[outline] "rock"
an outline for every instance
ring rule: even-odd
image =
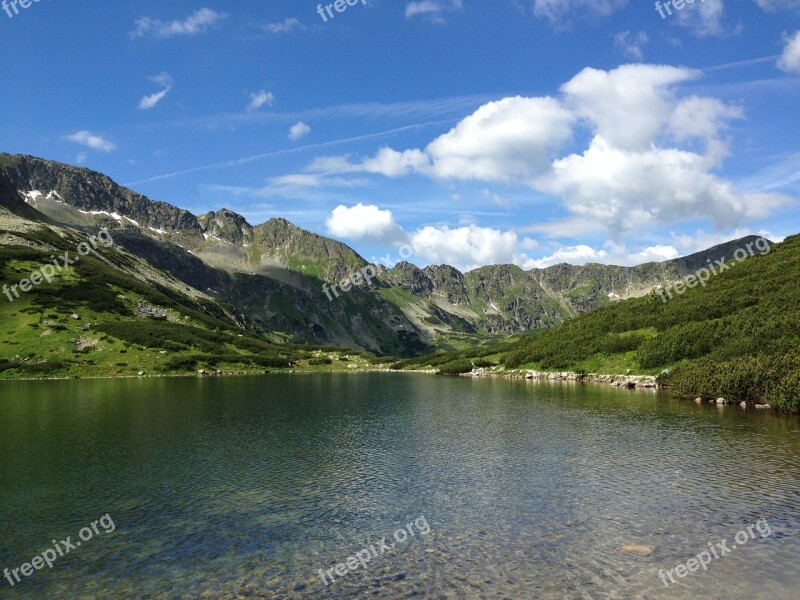
[[[646,557],[651,555],[655,552],[655,547],[651,546],[630,544],[632,545],[625,545],[618,548],[618,551],[637,555],[639,556]]]
[[[770,409],[772,405],[768,404],[758,404],[754,406],[757,409]]]
[[[138,376],[143,376],[144,374],[144,372],[143,371],[139,371],[138,374]]]
[[[632,389],[636,388],[636,382],[634,381],[629,381],[625,384],[627,388],[628,389]]]
[[[698,397],[694,400],[697,404],[701,404],[703,401],[701,397]]]
[[[740,404],[740,407],[743,408],[747,408],[747,403],[744,401],[743,400]]]
[[[723,405],[728,403],[728,402],[725,398],[721,397],[716,399],[716,404],[719,405]]]

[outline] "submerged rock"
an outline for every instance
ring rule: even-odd
[[[655,546],[641,545],[631,544],[619,547],[617,551],[621,552],[638,555],[638,556],[647,557],[652,555],[655,550]]]

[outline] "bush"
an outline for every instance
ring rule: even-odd
[[[467,359],[459,359],[441,366],[438,371],[439,374],[454,375],[470,372],[474,369],[471,361]]]
[[[332,359],[327,357],[322,357],[320,358],[313,358],[308,361],[309,366],[313,366],[330,365],[333,363]]]

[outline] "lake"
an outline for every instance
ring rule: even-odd
[[[10,570],[0,581],[0,598],[348,598],[695,598],[796,600],[800,586],[800,419],[766,412],[677,401],[664,392],[563,383],[403,374],[365,373],[219,378],[182,378],[0,383],[0,570]]]

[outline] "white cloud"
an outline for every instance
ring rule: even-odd
[[[651,262],[661,262],[677,258],[680,254],[676,248],[670,245],[657,245],[646,247],[638,251],[630,250],[623,244],[616,244],[609,241],[604,244],[604,249],[596,249],[587,245],[565,246],[559,248],[550,255],[539,259],[527,259],[518,264],[524,269],[541,269],[564,263],[572,265],[581,266],[591,263],[625,266],[634,266]]]
[[[81,152],[76,155],[75,159],[74,159],[76,164],[80,164],[84,163],[87,159],[87,157],[86,153],[82,152]]]
[[[549,165],[549,154],[570,139],[574,117],[554,98],[525,98],[517,96],[486,104],[462,121],[453,129],[430,143],[425,151],[431,160],[433,173],[439,177],[446,178],[503,182],[527,180],[547,169]]]
[[[425,16],[436,22],[443,22],[442,13],[450,11],[460,11],[463,7],[463,0],[420,0],[411,2],[406,5],[405,14],[405,18],[412,18],[418,16]]]
[[[167,94],[171,89],[174,82],[171,76],[167,72],[162,72],[161,74],[151,77],[149,80],[163,87],[161,91],[148,95],[142,98],[139,103],[138,108],[142,110],[146,110],[151,109],[157,105]]]
[[[800,31],[798,31],[792,36],[786,38],[786,44],[778,63],[779,68],[787,72],[800,74]]]
[[[800,10],[800,0],[755,0],[758,5],[767,12],[774,12],[780,10],[792,10],[796,11]]]
[[[726,130],[731,120],[743,118],[743,109],[709,97],[677,96],[678,85],[701,76],[699,71],[660,65],[628,64],[609,71],[587,68],[563,85],[564,103],[555,98],[508,98],[487,103],[422,149],[397,150],[383,147],[375,156],[357,162],[348,156],[317,158],[308,170],[329,174],[363,172],[395,177],[416,174],[443,180],[468,180],[528,188],[555,198],[567,214],[523,229],[557,238],[566,238],[606,230],[615,241],[624,233],[698,219],[709,219],[717,229],[736,227],[745,220],[765,218],[792,200],[784,195],[771,193],[773,188],[739,188],[715,173],[729,153]],[[552,155],[572,136],[580,119],[589,131],[584,147],[565,156]],[[507,201],[487,188],[483,195],[502,207]]]
[[[275,99],[274,93],[262,90],[259,92],[249,94],[250,101],[246,109],[249,112],[253,112],[259,110],[264,105],[273,106]]]
[[[374,158],[367,159],[362,163],[361,168],[368,173],[381,174],[388,177],[394,177],[402,175],[406,175],[413,172],[427,172],[430,168],[430,162],[428,156],[423,152],[419,150],[407,150],[403,152],[399,152],[387,147],[383,147]]]
[[[514,232],[469,225],[451,230],[448,226],[425,226],[411,235],[411,244],[415,256],[420,256],[432,264],[447,264],[455,267],[462,271],[470,270],[484,265],[509,263],[513,261],[518,245],[518,238]]]
[[[585,13],[591,15],[607,16],[616,11],[623,8],[627,5],[628,0],[534,0],[534,14],[539,17],[545,17],[554,23],[558,23],[566,21],[572,16],[579,13]]]
[[[766,238],[773,242],[781,242],[784,238],[763,229],[756,231],[749,228],[737,228],[727,232],[707,232],[701,229],[696,231],[692,234],[678,234],[673,231],[671,235],[673,245],[677,246],[681,250],[681,254],[685,256],[693,253],[703,251],[720,244],[752,235],[758,235]]]
[[[177,20],[166,22],[148,17],[141,17],[135,21],[136,29],[130,34],[132,38],[136,38],[149,35],[159,38],[167,38],[178,36],[196,35],[204,32],[219,22],[225,19],[228,15],[209,8],[201,8],[182,20]]]
[[[288,136],[290,140],[297,141],[308,135],[311,131],[311,127],[305,123],[301,121],[299,121],[290,128]]]
[[[633,151],[617,148],[598,135],[582,155],[574,154],[555,161],[553,173],[538,182],[538,188],[561,197],[565,206],[572,213],[605,225],[614,235],[656,225],[694,218],[709,217],[718,228],[734,226],[743,219],[765,217],[775,208],[784,204],[787,198],[772,194],[741,194],[729,183],[708,172],[713,160],[707,157],[683,150],[651,148],[647,150]]]
[[[633,34],[629,30],[617,33],[614,38],[615,46],[627,57],[634,59],[638,61],[642,61],[644,57],[643,52],[643,47],[649,40],[647,33],[643,31],[639,31]]]
[[[263,26],[264,31],[275,34],[284,33],[288,33],[297,28],[302,28],[301,22],[296,18],[290,17],[281,22],[277,22],[269,23]]]
[[[630,64],[608,71],[586,68],[561,87],[569,104],[577,114],[589,120],[594,126],[597,133],[610,143],[618,147],[632,150],[648,148],[672,113],[672,97],[671,86],[699,77],[702,73],[690,69],[656,65]]]
[[[94,150],[105,152],[110,152],[116,149],[116,145],[111,142],[106,140],[100,136],[95,135],[86,130],[82,130],[70,135],[66,136],[65,139],[90,148]]]
[[[380,210],[377,206],[360,204],[348,208],[343,205],[337,206],[332,212],[326,223],[328,231],[331,235],[348,239],[359,240],[371,238],[375,240],[379,239],[385,243],[389,243],[406,240],[407,236],[395,221],[390,210]]]
[[[674,15],[677,19],[678,24],[688,29],[695,35],[699,37],[721,36],[725,34],[725,29],[722,22],[724,14],[724,5],[723,0],[702,0],[702,2],[696,2],[692,5],[687,3],[682,10],[673,10]]]

